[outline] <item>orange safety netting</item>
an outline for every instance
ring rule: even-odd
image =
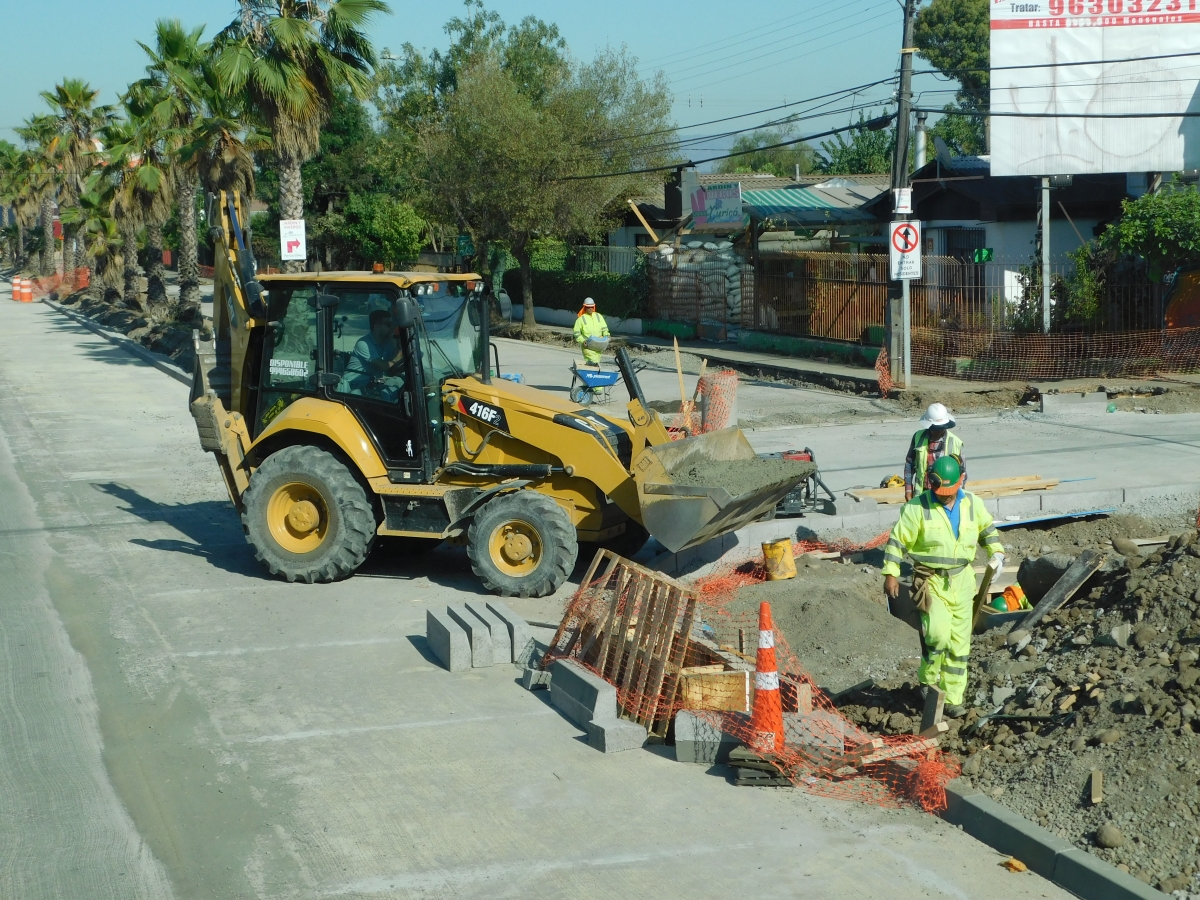
[[[738,383],[738,373],[732,370],[723,370],[703,375],[698,381],[696,392],[700,399],[698,404],[679,414],[664,416],[668,428],[679,433],[685,432],[694,435],[718,430],[736,425],[736,403]]]
[[[893,382],[890,375],[890,365],[888,353],[886,347],[880,351],[876,360],[875,367],[881,397],[887,398],[894,386]]]
[[[1079,377],[1142,377],[1162,373],[1187,373],[1200,371],[1200,328],[1183,328],[1115,333],[1083,333],[1023,334],[1001,331],[982,331],[918,328],[912,332],[913,371],[917,374],[977,381],[1030,381]]]
[[[568,604],[563,623],[541,665],[563,657],[572,659],[615,684],[623,716],[645,723],[652,733],[666,733],[666,724],[684,709],[711,728],[752,747],[755,736],[751,728],[758,626],[755,613],[732,608],[739,588],[766,579],[762,560],[751,560],[729,571],[700,578],[688,591],[688,605],[675,601],[666,612],[652,600],[658,595],[677,597],[683,589],[675,582],[626,563],[628,569],[643,573],[632,577],[607,573],[581,586]],[[946,808],[945,785],[962,771],[956,759],[937,750],[936,741],[918,736],[882,736],[868,733],[839,713],[833,699],[806,673],[779,630],[774,632],[785,724],[785,744],[766,756],[795,787],[823,796],[890,806],[913,803],[930,812]],[[887,540],[886,533],[864,544],[799,542],[794,550],[854,552],[876,548]],[[662,663],[649,678],[627,676],[657,647]],[[667,636],[647,642],[646,633],[665,627]]]
[[[37,299],[49,295],[65,285],[70,290],[78,290],[87,287],[90,282],[90,268],[82,267],[68,274],[60,274],[30,279],[33,299]]]

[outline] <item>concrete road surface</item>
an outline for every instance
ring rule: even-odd
[[[0,897],[49,898],[570,897],[1059,898],[1068,896],[1036,876],[1005,873],[996,854],[931,815],[814,798],[794,790],[735,788],[718,774],[674,762],[668,749],[600,755],[539,695],[520,690],[511,666],[450,675],[431,661],[423,638],[425,609],[474,596],[479,590],[460,552],[445,550],[412,559],[381,545],[359,577],[331,586],[295,586],[269,580],[257,566],[211,461],[199,449],[181,385],[43,306],[15,304],[0,292],[0,856]],[[519,605],[532,618],[552,616],[562,598]]]

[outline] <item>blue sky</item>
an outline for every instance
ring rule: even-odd
[[[487,5],[513,22],[529,14],[557,23],[575,56],[587,60],[606,45],[629,47],[647,74],[661,68],[671,82],[677,124],[685,126],[797,101],[890,77],[896,71],[901,32],[901,12],[898,0],[800,0],[790,3],[754,1],[735,3],[695,0],[688,4],[617,0],[584,3],[543,0],[490,0]],[[149,41],[156,18],[178,17],[186,24],[206,23],[210,35],[235,16],[235,0],[112,0],[103,4],[78,0],[39,0],[35,3],[0,0],[6,38],[0,61],[0,137],[16,141],[11,127],[46,107],[37,94],[64,77],[82,77],[101,89],[105,102],[112,102],[128,83],[141,75],[145,62],[136,40]],[[370,31],[377,47],[397,50],[406,40],[423,49],[446,46],[445,21],[463,10],[460,2],[392,0],[393,15],[378,18]],[[858,102],[889,98],[892,88],[886,84],[864,91],[857,100],[838,99],[800,127],[803,134],[844,124],[856,115],[847,108]],[[733,138],[713,136],[729,130],[761,124],[779,112],[686,131],[687,136],[701,138],[688,152],[695,159],[726,149]],[[917,79],[918,88],[945,90],[948,86],[928,77]],[[949,94],[926,94],[925,102],[940,105],[950,99]]]

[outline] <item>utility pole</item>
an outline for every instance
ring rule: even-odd
[[[1041,237],[1042,263],[1042,276],[1043,330],[1045,334],[1049,334],[1051,323],[1051,282],[1050,259],[1050,177],[1042,177],[1041,182],[1041,205],[1042,219],[1041,223],[1042,233]]]
[[[918,0],[904,0],[905,4],[896,132],[896,142],[892,173],[893,200],[897,197],[896,190],[909,187],[908,156],[912,100],[913,41],[915,17]],[[909,281],[898,282],[892,282],[889,288],[887,315],[888,348],[891,378],[895,382],[902,381],[907,388],[911,379],[911,342]],[[894,219],[908,219],[907,215],[895,215]]]

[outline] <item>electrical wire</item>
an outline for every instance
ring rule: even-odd
[[[1200,51],[1192,52],[1121,58],[1064,62],[1023,64],[1004,66],[974,67],[961,67],[943,70],[938,69],[918,70],[912,74],[923,74],[940,75],[951,78],[950,73],[957,72],[988,72],[1018,70],[1037,68],[1060,68],[1089,65],[1110,65],[1129,62],[1138,62],[1150,60],[1183,58],[1200,56]]]
[[[767,150],[776,149],[831,136],[864,127],[870,130],[879,130],[888,125],[896,116],[894,112],[863,123],[856,123],[774,144],[743,151],[737,151],[704,159],[662,166],[657,166],[619,172],[587,175],[567,176],[557,179],[559,181],[575,181],[592,180],[669,171],[701,165],[712,162],[746,155]]]
[[[645,61],[639,66],[639,70],[657,68],[659,64],[680,57],[685,57],[693,55],[698,51],[724,44],[728,41],[748,35],[756,32],[778,30],[779,26],[794,19],[803,18],[809,13],[803,12],[791,15],[779,20],[703,44]],[[727,45],[721,49],[737,45],[736,43]]]
[[[1096,119],[1135,119],[1158,118],[1200,118],[1200,111],[1166,112],[1108,113],[1042,112],[999,111],[973,112],[957,110],[931,109],[914,107],[913,112],[934,113],[945,115],[964,115],[976,117],[1055,118]]]

